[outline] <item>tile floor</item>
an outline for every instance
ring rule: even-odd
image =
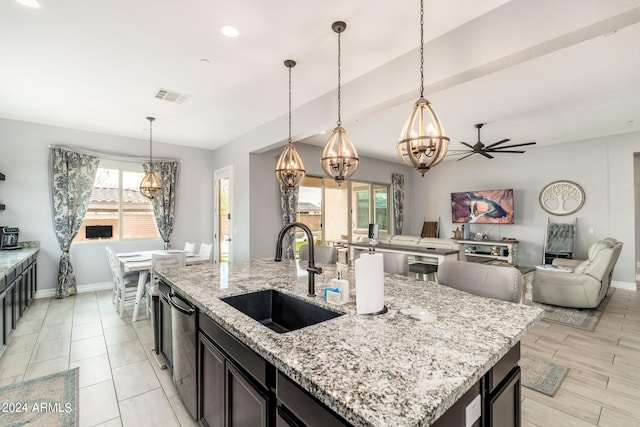
[[[196,422],[191,419],[178,396],[168,371],[160,369],[152,354],[153,342],[153,331],[150,318],[143,317],[135,323],[131,321],[132,306],[127,306],[126,316],[120,319],[111,300],[111,292],[107,290],[81,294],[60,300],[56,299],[35,299],[14,332],[4,354],[0,359],[0,386],[72,368],[79,367],[80,426],[137,426],[198,426]]]

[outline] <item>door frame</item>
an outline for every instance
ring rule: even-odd
[[[219,208],[218,204],[219,198],[219,189],[218,182],[220,179],[227,178],[229,179],[229,211],[230,215],[229,222],[229,229],[230,237],[234,234],[233,221],[233,165],[230,165],[214,170],[214,204],[213,202],[214,210],[214,252],[213,261],[215,265],[219,263],[220,234],[219,231]],[[233,240],[231,237],[229,241],[229,262],[233,262]]]

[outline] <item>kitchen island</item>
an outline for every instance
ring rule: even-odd
[[[347,269],[345,276],[351,283],[351,298],[348,304],[340,306],[325,304],[321,296],[330,279],[336,277],[336,267],[323,265],[324,273],[316,276],[316,298],[307,297],[307,274],[294,260],[276,263],[267,258],[248,262],[217,266],[207,265],[161,270],[160,277],[183,297],[235,339],[253,351],[303,390],[350,424],[361,426],[430,426],[437,420],[488,373],[503,357],[519,346],[520,339],[542,317],[542,310],[518,304],[482,298],[430,282],[419,281],[396,275],[385,275],[385,302],[388,312],[381,315],[357,315],[355,311],[355,284],[353,270]],[[312,326],[281,334],[273,331],[225,303],[220,298],[272,288],[342,313],[339,317]],[[420,316],[406,315],[408,309],[418,309]]]

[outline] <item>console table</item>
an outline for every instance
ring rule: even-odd
[[[465,240],[459,239],[458,242],[463,248],[462,248],[465,255],[471,257],[484,258],[503,261],[509,264],[516,265],[517,263],[517,247],[519,242],[516,240]]]
[[[405,245],[380,243],[375,246],[376,252],[390,252],[406,254],[409,256],[409,264],[416,263],[435,264],[439,265],[446,259],[454,260],[458,259],[459,250],[447,249],[430,249],[416,245]],[[370,247],[369,243],[355,242],[349,243],[350,253],[350,260],[356,259],[358,254],[364,251],[368,251]]]

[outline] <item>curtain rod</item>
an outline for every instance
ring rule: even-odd
[[[90,155],[105,160],[111,160],[135,163],[141,163],[148,162],[148,157],[142,156],[129,155],[121,153],[97,150],[80,147],[53,144],[49,144],[47,148],[59,148],[80,153],[81,154]],[[154,162],[177,162],[181,163],[181,159],[169,158],[153,158]]]

